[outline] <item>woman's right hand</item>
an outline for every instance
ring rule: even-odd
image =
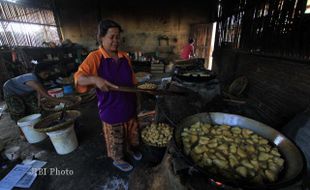
[[[109,91],[110,88],[114,88],[116,89],[119,87],[111,83],[106,80],[99,77],[96,77],[95,82],[96,87],[100,89],[102,91]]]

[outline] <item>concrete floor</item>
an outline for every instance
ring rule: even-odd
[[[46,168],[56,168],[60,170],[73,170],[74,175],[70,176],[49,175],[43,176],[38,176],[32,185],[30,189],[51,190],[84,189],[127,189],[129,173],[121,172],[113,166],[111,160],[106,155],[106,151],[101,127],[101,123],[98,116],[96,101],[94,101],[87,104],[81,105],[80,111],[82,112],[82,116],[78,120],[78,124],[75,128],[79,143],[79,147],[74,151],[67,155],[59,155],[56,153],[52,144],[48,138],[42,142],[32,145],[19,139],[19,134],[18,129],[7,113],[5,113],[0,121],[0,138],[5,140],[6,145],[17,145],[21,146],[23,151],[22,158],[39,153],[37,152],[44,153],[39,156],[39,159],[47,162]],[[9,165],[14,165],[11,163],[6,163]],[[135,167],[138,163],[133,163]]]

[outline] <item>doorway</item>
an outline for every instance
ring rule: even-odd
[[[199,58],[204,58],[205,62],[204,67],[206,68],[204,69],[212,70],[212,63],[213,59],[212,55],[214,48],[215,39],[216,27],[216,21],[215,23],[203,24],[195,24],[191,25],[190,32],[190,37],[194,39],[195,39],[194,49],[196,57]]]

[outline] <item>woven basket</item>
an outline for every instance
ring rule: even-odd
[[[62,112],[57,112],[50,115],[44,118],[37,123],[35,124],[34,128],[36,131],[43,132],[48,132],[65,129],[66,128],[72,125],[75,121],[81,114],[79,111],[75,110],[67,110],[65,116],[65,121],[61,123],[51,126],[52,123],[60,119]]]
[[[248,84],[248,80],[247,77],[243,76],[242,76],[238,78],[233,81],[231,85],[230,85],[228,90],[229,94],[236,96],[240,96],[244,91],[246,88]]]
[[[75,93],[76,96],[81,97],[81,104],[89,102],[96,98],[96,91],[95,89],[91,89],[91,90],[85,93]]]
[[[44,100],[41,100],[41,106],[44,111],[53,112],[61,111],[63,109],[55,109],[55,106],[58,105],[59,105],[59,103],[50,101],[46,99],[42,99]],[[66,109],[72,109],[77,107],[75,106],[78,106],[81,102],[82,98],[78,96],[66,96],[62,98],[66,100],[67,100],[71,102],[72,102],[72,104],[66,105]]]

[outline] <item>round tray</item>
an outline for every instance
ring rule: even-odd
[[[244,76],[242,76],[238,78],[233,81],[229,87],[228,92],[229,90],[229,93],[236,96],[240,96],[244,91],[246,88],[248,84],[248,79]]]
[[[50,101],[46,99],[42,99],[44,100],[41,100],[41,106],[44,111],[52,112],[56,112],[61,110],[63,109],[55,109],[55,106],[59,104],[60,103]],[[82,98],[78,96],[66,96],[61,99],[64,99],[72,102],[72,104],[68,105],[66,105],[66,109],[72,109],[77,106],[81,103]]]
[[[68,127],[75,122],[75,121],[81,114],[79,111],[75,110],[67,110],[65,115],[65,119],[67,119],[63,122],[52,126],[49,126],[54,122],[60,119],[62,112],[57,112],[50,115],[44,118],[34,125],[34,129],[37,131],[42,132],[49,132],[64,129]]]
[[[96,91],[95,89],[91,89],[91,90],[85,93],[75,93],[75,95],[81,97],[81,104],[89,102],[95,99],[96,97]]]

